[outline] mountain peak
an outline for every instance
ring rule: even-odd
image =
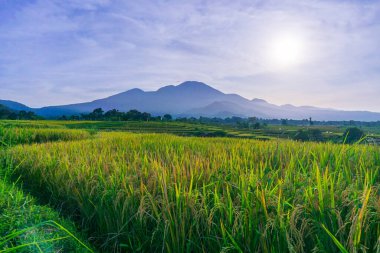
[[[128,90],[124,92],[119,93],[106,98],[107,99],[120,99],[125,97],[126,96],[132,96],[136,95],[137,96],[145,93],[144,91],[138,88],[134,88],[129,90]],[[100,100],[102,100],[101,98]]]
[[[203,94],[203,95],[207,94],[211,95],[212,94],[219,94],[217,95],[223,94],[223,93],[202,82],[194,81],[186,81],[176,86],[172,85],[165,86],[157,90],[157,92],[162,93],[178,93],[178,92],[190,95],[193,94],[193,95],[198,94],[198,95]]]
[[[157,90],[157,92],[163,92],[175,89],[176,86],[172,85],[169,85],[162,87]]]
[[[181,89],[181,90],[198,91],[205,91],[217,93],[222,94],[220,91],[202,82],[196,81],[186,81],[174,87]]]
[[[262,103],[267,103],[267,101],[263,99],[255,98],[251,100],[253,101],[251,102]]]
[[[178,87],[207,87],[211,88],[210,86],[202,82],[196,81],[186,81],[182,83],[177,86]]]
[[[132,88],[134,89],[131,89],[125,92],[132,93],[141,93],[145,92],[141,89],[137,88]]]

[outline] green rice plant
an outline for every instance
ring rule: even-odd
[[[59,122],[55,121],[42,121],[22,120],[0,120],[0,127],[7,128],[34,128],[32,129],[41,128],[60,129],[64,129],[65,127],[64,125]]]
[[[93,252],[93,250],[91,249],[79,239],[64,227],[56,222],[54,221],[45,221],[30,227],[17,231],[13,231],[9,234],[4,237],[0,237],[0,253],[16,252],[20,252],[25,250],[26,248],[30,253],[31,249],[33,251],[44,252],[42,248],[44,244],[60,243],[65,240],[71,239],[75,241],[78,245],[84,247],[79,251]],[[25,243],[15,246],[2,249],[1,248],[7,245],[12,243],[15,239],[19,237],[27,234],[34,233],[41,228],[46,230],[52,228],[65,234],[68,234],[65,236],[60,236],[49,239],[45,239],[38,241],[34,241]],[[35,247],[35,250],[32,248]]]
[[[332,233],[322,224],[322,227],[326,232],[332,239],[333,241],[342,253],[348,253],[348,250],[346,249],[345,248]]]
[[[15,184],[6,183],[2,178],[0,181],[0,252],[93,252],[78,236],[78,233],[73,233],[68,230],[75,231],[75,228],[72,223],[60,218],[57,212],[49,208],[37,205],[35,199],[25,194],[17,188]]]
[[[88,131],[82,130],[57,129],[23,128],[8,128],[0,127],[0,146],[7,147],[19,144],[24,144],[39,143],[55,141],[60,141],[77,140],[89,138],[91,135]]]
[[[264,141],[224,138],[206,138],[182,137],[160,134],[101,133],[94,139],[12,147],[7,151],[2,163],[12,168],[16,176],[39,198],[64,209],[66,214],[75,214],[80,225],[96,239],[95,243],[101,250],[121,252],[343,252],[375,252],[379,251],[380,223],[380,148],[375,146],[354,145],[350,146],[327,143],[300,143],[292,141]]]

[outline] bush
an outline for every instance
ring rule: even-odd
[[[356,127],[352,127],[347,129],[346,130],[343,135],[343,139],[345,143],[350,144],[355,143],[359,141],[365,136],[364,132],[360,129]]]
[[[320,141],[324,141],[324,138],[322,134],[322,131],[318,129],[311,129],[307,130],[301,129],[297,131],[297,132],[293,138],[294,140],[303,141],[315,141],[319,142]]]

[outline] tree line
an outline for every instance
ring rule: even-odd
[[[174,118],[169,114],[165,114],[162,116],[153,116],[149,113],[145,112],[141,112],[137,110],[131,110],[127,112],[122,112],[116,109],[113,109],[105,112],[102,108],[98,108],[87,114],[84,113],[79,115],[74,115],[68,116],[64,115],[58,118],[61,120],[83,120],[106,121],[170,121]]]
[[[274,125],[278,124],[285,125],[293,125],[303,123],[300,125],[325,125],[318,122],[313,122],[311,118],[300,121],[283,119],[278,120],[274,119],[271,120],[261,119],[255,117],[243,118],[239,117],[219,118],[213,118],[203,117],[195,118],[179,117],[174,120],[176,121],[192,123],[227,125],[232,125],[238,128],[247,129],[259,129],[264,128],[269,124]],[[106,121],[171,121],[175,119],[169,114],[165,114],[162,116],[153,116],[149,113],[136,110],[131,110],[127,112],[121,112],[117,109],[113,109],[106,112],[101,108],[98,108],[87,114],[74,115],[68,116],[64,115],[58,118],[61,120],[83,120]],[[16,111],[0,104],[0,119],[19,120],[40,120],[44,118],[31,111]],[[321,142],[326,141],[320,129],[299,129],[292,138],[292,139],[300,141],[314,141]],[[350,128],[346,129],[342,137],[344,143],[354,143],[363,139],[365,135],[363,131],[357,127],[351,127],[354,126],[362,126],[362,122],[351,122],[349,124]],[[377,122],[369,122],[376,125]]]
[[[35,112],[29,111],[23,111],[25,110],[17,111],[13,110],[1,104],[0,105],[0,119],[17,120],[36,120],[41,119],[43,118],[39,116],[34,113]]]

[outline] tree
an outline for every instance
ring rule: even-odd
[[[137,121],[142,119],[142,113],[137,110],[133,109],[135,110],[132,110],[128,111],[125,115],[125,119],[128,120]]]
[[[37,119],[39,118],[35,113],[30,111],[25,111],[23,110],[18,112],[18,119],[22,119],[29,120]]]
[[[364,132],[360,129],[356,127],[353,127],[346,129],[343,135],[343,139],[345,143],[350,144],[355,143],[359,141],[365,136]]]
[[[319,129],[310,129],[309,132],[310,140],[313,141],[324,141],[324,136],[323,138],[322,131]]]
[[[257,121],[259,120],[255,117],[249,117],[248,120],[248,127],[251,128],[253,126],[254,129],[258,129],[254,126],[258,123]]]
[[[24,120],[30,120],[41,119],[43,118],[39,116],[34,113],[35,112],[29,111],[25,111],[23,110],[19,111],[13,110],[9,108],[6,106],[0,104],[0,119],[6,119],[17,120],[15,119]]]
[[[9,117],[12,112],[5,106],[0,104],[0,119],[8,119]]]
[[[77,115],[71,115],[70,118],[70,120],[80,120],[80,117]]]
[[[146,112],[144,112],[143,114],[142,112],[141,119],[145,121],[149,121],[151,118],[151,114]]]
[[[88,115],[88,118],[92,120],[101,120],[103,118],[103,114],[104,112],[102,108],[98,108],[94,110],[93,111],[93,112]]]
[[[293,139],[300,141],[314,141],[319,142],[324,140],[324,138],[322,134],[322,131],[318,129],[311,129],[307,130],[301,129],[297,131],[298,132],[294,135]]]
[[[163,120],[166,121],[171,121],[172,120],[172,116],[170,114],[166,114],[163,116]]]
[[[97,108],[92,112],[88,114],[72,115],[70,117],[64,116],[57,119],[61,119],[70,118],[70,120],[96,120],[119,121],[149,121],[151,120],[156,121],[160,121],[162,120],[160,116],[153,117],[150,113],[145,112],[141,112],[137,110],[131,110],[127,112],[120,112],[120,111],[116,109],[108,110],[105,114],[102,108]]]
[[[114,109],[107,111],[104,115],[105,120],[109,120],[118,121],[121,119],[122,115],[122,113],[115,109]]]
[[[58,120],[67,120],[67,116],[65,115],[63,115],[59,117]]]
[[[297,132],[293,138],[294,140],[301,141],[308,141],[310,140],[309,135],[310,134],[306,133],[308,132],[302,129],[298,130]]]

